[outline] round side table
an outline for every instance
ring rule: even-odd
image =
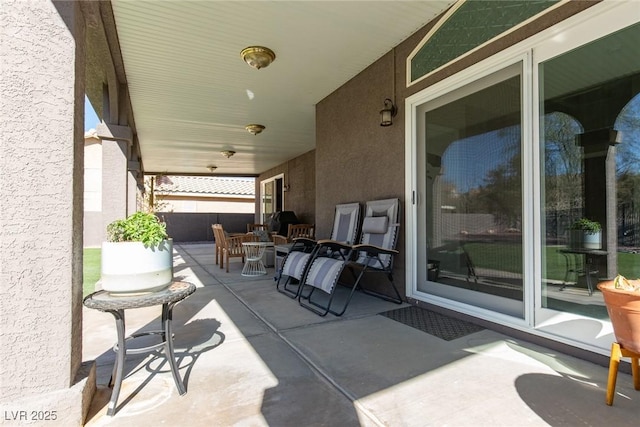
[[[152,351],[164,346],[164,351],[169,363],[176,386],[180,395],[184,395],[186,390],[179,374],[174,355],[173,338],[171,326],[173,309],[176,304],[195,292],[196,288],[192,283],[176,281],[162,291],[133,295],[114,294],[104,291],[97,291],[84,298],[83,303],[86,307],[110,313],[115,317],[118,341],[113,348],[117,356],[115,361],[110,383],[113,388],[107,411],[107,415],[111,416],[115,414],[117,402],[123,378],[124,361],[127,354],[137,354]],[[153,306],[162,304],[162,330],[137,333],[125,338],[125,317],[124,310],[129,309]],[[146,335],[160,335],[163,341],[151,346],[127,350],[126,345],[127,341]]]
[[[266,242],[244,242],[242,243],[246,258],[245,264],[241,273],[242,276],[250,277],[264,275],[266,274],[266,270],[262,260],[267,245]]]

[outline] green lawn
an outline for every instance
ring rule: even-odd
[[[101,248],[84,248],[83,273],[83,296],[86,296],[94,291],[96,282],[100,279],[101,273]]]
[[[464,246],[476,267],[507,271],[517,273],[522,273],[522,248],[520,244],[478,243],[469,243]],[[566,272],[566,257],[559,251],[562,247],[552,246],[546,247],[546,278],[554,280],[563,280]],[[640,278],[640,254],[618,252],[618,273],[629,278]]]

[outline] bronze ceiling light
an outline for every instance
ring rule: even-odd
[[[223,150],[225,151],[221,151],[221,154],[225,156],[227,159],[234,155],[236,152],[232,150]]]
[[[240,54],[243,60],[249,65],[254,68],[258,69],[264,68],[271,64],[275,60],[276,56],[274,52],[270,49],[262,46],[250,46],[242,50]]]
[[[249,124],[245,126],[245,129],[250,133],[254,135],[256,135],[262,132],[265,128],[266,127],[260,124]]]

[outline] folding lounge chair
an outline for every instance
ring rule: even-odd
[[[358,245],[349,246],[329,241],[319,241],[303,277],[298,295],[299,304],[322,316],[330,312],[338,316],[344,314],[357,288],[367,294],[400,304],[402,300],[393,280],[392,272],[394,255],[398,253],[395,249],[398,231],[399,199],[387,199],[367,203],[362,226],[362,236]],[[341,273],[346,267],[353,273],[354,281],[351,290],[342,308],[338,311],[332,308],[335,292]],[[362,285],[362,278],[369,272],[384,273],[391,285],[392,295],[385,294],[365,289]],[[311,288],[307,294],[303,293],[307,286]],[[336,252],[344,256],[335,257]]]
[[[316,240],[301,237],[295,239],[289,252],[283,261],[282,266],[282,270],[278,273],[276,287],[277,291],[282,293],[294,299],[298,297],[299,284],[306,270],[307,264],[313,253],[317,248]],[[291,287],[295,284],[295,288]]]
[[[282,263],[283,267],[276,278],[277,282],[277,290],[292,298],[297,298],[298,294],[299,286],[295,287],[295,292],[290,286],[295,281],[299,283],[306,270],[307,263],[315,251],[320,248],[316,245],[316,241],[308,238],[296,238],[292,247]],[[360,203],[336,204],[333,227],[331,235],[331,240],[351,245],[355,240],[359,231],[360,209]],[[324,245],[323,249],[327,250],[330,248]],[[283,279],[282,288],[280,285]]]

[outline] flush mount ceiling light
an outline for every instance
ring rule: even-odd
[[[210,166],[207,166],[207,170],[208,168],[211,173],[213,173],[217,168],[217,166],[212,165],[208,165]]]
[[[249,132],[254,135],[256,135],[262,132],[265,128],[266,127],[260,124],[249,124],[245,126],[245,129]]]
[[[265,47],[259,46],[251,46],[242,50],[240,54],[243,60],[249,65],[254,68],[258,69],[264,68],[271,64],[275,60],[276,56],[274,52],[270,49]]]
[[[221,154],[225,156],[227,158],[229,158],[235,154],[236,152],[232,150],[223,150],[225,151],[221,151]]]

